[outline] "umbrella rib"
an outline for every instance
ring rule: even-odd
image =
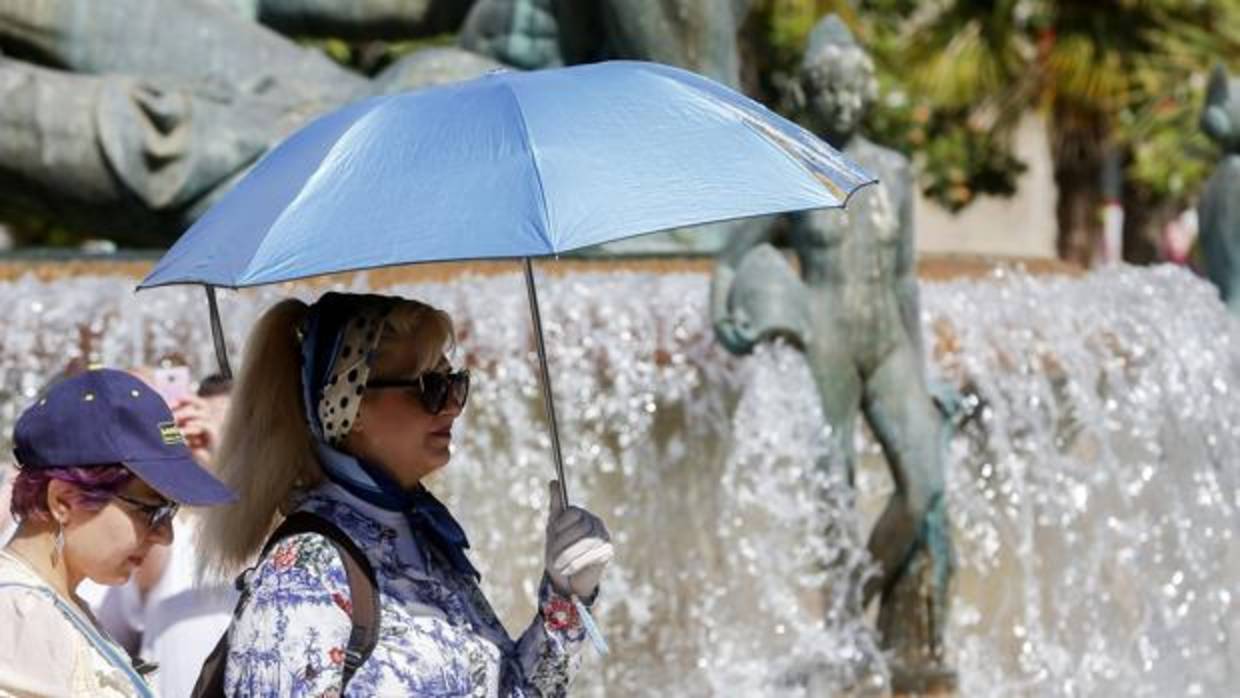
[[[538,232],[549,249],[553,254],[559,250],[549,236],[552,230],[550,210],[547,204],[543,178],[538,159],[519,98],[509,83],[505,82],[502,85],[509,95],[513,103],[521,128],[521,132],[534,172],[537,184],[540,203],[545,225]]]

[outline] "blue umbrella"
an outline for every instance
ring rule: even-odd
[[[661,230],[779,212],[842,206],[855,190],[876,180],[817,137],[742,95],[699,75],[660,64],[619,61],[530,72],[495,72],[467,82],[360,101],[315,119],[271,150],[176,242],[138,288],[198,282],[206,287],[221,372],[229,373],[214,295],[215,287],[247,287],[325,274],[421,262],[499,258],[522,258],[534,325],[557,474],[564,484],[563,466],[530,259]]]
[[[142,288],[181,283],[244,287],[337,272],[427,261],[544,256],[665,229],[778,212],[842,205],[852,191],[874,179],[818,138],[753,101],[703,77],[668,66],[638,62],[609,62],[553,70],[493,73],[468,82],[360,101],[318,118],[273,149],[246,176],[187,231],[142,283]]]

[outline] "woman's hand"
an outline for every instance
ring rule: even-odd
[[[564,596],[573,595],[583,599],[590,599],[597,589],[603,571],[615,555],[606,526],[596,515],[578,507],[563,508],[559,480],[549,482],[551,499],[546,546],[546,570],[556,591]]]
[[[182,431],[193,458],[205,467],[211,467],[223,425],[226,403],[218,399],[210,400],[197,397],[189,397],[181,400],[173,407],[172,412],[177,425]]]

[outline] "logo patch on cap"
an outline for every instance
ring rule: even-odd
[[[174,422],[161,422],[158,426],[163,443],[166,445],[187,444],[183,434]]]

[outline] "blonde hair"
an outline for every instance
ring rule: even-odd
[[[455,335],[451,317],[445,312],[419,301],[402,300],[387,316],[372,368],[387,368],[398,353],[404,353],[412,346],[416,355],[415,372],[421,373],[435,369],[445,353],[450,353],[455,347]]]
[[[313,487],[324,480],[302,404],[301,353],[298,329],[310,309],[303,301],[292,299],[274,304],[257,322],[248,342],[240,373],[234,387],[216,461],[216,475],[239,494],[236,503],[211,508],[204,513],[199,573],[211,578],[232,574],[251,561],[290,506],[295,492]],[[378,345],[375,365],[382,365],[399,349],[416,351],[418,372],[432,369],[455,342],[451,318],[444,312],[417,301],[401,299],[388,314]]]

